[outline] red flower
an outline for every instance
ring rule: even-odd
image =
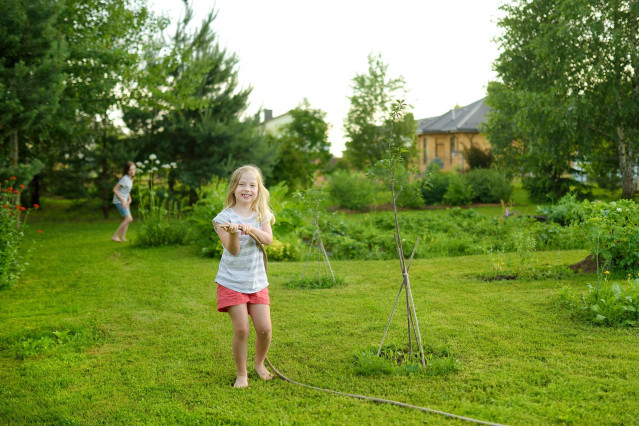
[[[19,194],[19,191],[18,190],[14,190],[13,193],[15,194]]]
[[[38,233],[42,233],[42,230],[37,230]]]
[[[20,188],[23,189],[26,187],[22,184],[20,184]]]
[[[18,179],[14,176],[12,176],[8,179],[12,180],[16,180]]]
[[[12,192],[13,190],[13,188],[12,187],[8,187],[5,191],[6,192]]]
[[[37,209],[39,208],[39,204],[33,204],[33,207]]]
[[[2,206],[7,209],[10,208],[5,204]]]
[[[23,206],[21,206],[19,207],[21,211],[25,211],[27,209]]]

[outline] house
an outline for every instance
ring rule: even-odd
[[[434,161],[438,163],[443,171],[451,171],[457,169],[463,171],[469,169],[465,157],[464,150],[473,146],[486,151],[491,147],[485,134],[481,133],[481,125],[486,122],[486,118],[489,108],[484,102],[484,98],[463,107],[455,108],[440,116],[418,120],[418,125],[416,142],[418,154],[418,162],[421,173],[425,172],[427,165]]]
[[[293,118],[289,111],[283,114],[273,118],[273,112],[269,109],[265,109],[263,112],[264,116],[264,120],[260,124],[260,126],[266,134],[276,135],[279,131],[280,127],[293,121]]]

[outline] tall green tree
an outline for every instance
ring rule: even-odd
[[[489,83],[487,103],[493,107],[486,130],[497,156],[520,167],[519,171],[560,182],[560,176],[569,171],[572,161],[606,161],[599,147],[611,143],[617,155],[618,170],[622,177],[622,197],[633,196],[633,180],[639,146],[639,16],[639,2],[630,0],[515,0],[501,6],[506,15],[498,22],[504,31],[498,39],[502,52],[495,63],[495,68],[501,81]]]
[[[328,136],[329,125],[326,121],[326,113],[321,110],[311,108],[309,102],[305,99],[302,104],[289,112],[292,118],[291,122],[284,125],[280,128],[277,134],[269,137],[270,143],[278,145],[277,160],[273,169],[273,182],[286,181],[291,189],[301,189],[310,187],[313,183],[313,175],[328,164],[331,158]]]
[[[61,118],[57,129],[58,137],[63,145],[58,151],[65,159],[61,161],[70,165],[85,164],[76,173],[82,173],[86,166],[97,177],[95,181],[102,203],[103,215],[107,217],[111,204],[114,175],[120,172],[123,161],[135,154],[135,150],[125,144],[116,113],[131,103],[136,102],[132,95],[140,77],[143,49],[151,37],[161,26],[162,22],[151,15],[143,0],[59,0],[65,6],[58,24],[69,46],[65,70],[68,76],[63,96],[64,106],[59,113]]]
[[[0,168],[5,168],[4,175],[9,174],[16,175],[24,185],[41,169],[42,163],[35,157],[30,145],[45,133],[55,119],[64,85],[64,71],[63,66],[66,55],[66,46],[56,25],[61,6],[57,3],[45,0],[34,0],[26,2],[19,0],[3,0],[0,4],[0,137],[2,141],[2,158],[7,160],[0,160]],[[26,160],[20,163],[20,152]]]
[[[344,127],[347,138],[344,157],[355,168],[364,169],[383,158],[388,148],[385,144],[390,132],[390,117],[394,102],[398,99],[404,99],[405,89],[405,81],[403,77],[391,78],[388,74],[388,65],[384,63],[380,55],[375,56],[371,54],[368,58],[368,73],[355,75],[352,86],[353,93],[350,99],[350,107],[345,122]],[[394,147],[401,147],[409,150],[413,147],[416,135],[416,123],[412,114],[408,112],[401,117],[394,125]],[[404,155],[406,160],[410,160],[410,155]]]
[[[177,171],[179,180],[189,187],[190,201],[194,202],[196,198],[196,189],[214,176],[227,176],[238,166],[247,163],[253,163],[261,167],[265,175],[270,175],[276,154],[275,150],[266,143],[265,137],[258,132],[256,118],[243,118],[251,88],[242,89],[238,87],[237,71],[238,58],[219,46],[213,25],[217,13],[213,9],[196,29],[191,27],[192,11],[187,5],[184,17],[178,24],[175,33],[166,44],[158,43],[150,46],[145,53],[146,60],[144,86],[139,88],[139,107],[125,109],[125,121],[145,146],[143,154],[155,153],[179,164]]]

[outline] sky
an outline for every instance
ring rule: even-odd
[[[416,119],[441,115],[457,105],[464,106],[485,97],[487,83],[497,78],[491,66],[500,53],[494,39],[498,34],[497,19],[502,15],[498,8],[502,0],[217,0],[191,0],[195,15],[194,23],[199,24],[213,6],[218,13],[213,25],[221,46],[239,57],[238,72],[240,88],[252,87],[247,114],[254,115],[260,108],[272,110],[274,118],[298,106],[306,97],[312,108],[324,111],[330,127],[329,138],[332,154],[341,157],[345,141],[343,126],[349,107],[353,78],[368,71],[368,54],[380,55],[387,65],[390,78],[402,76],[406,80],[407,100]],[[151,8],[156,14],[166,14],[175,22],[184,12],[183,0],[148,0]]]

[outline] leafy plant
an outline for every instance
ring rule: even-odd
[[[639,206],[631,200],[620,200],[607,203],[596,203],[584,202],[584,208],[587,219],[581,224],[581,229],[584,233],[588,247],[593,255],[614,273],[623,274],[639,270]]]
[[[368,179],[360,173],[342,170],[337,170],[329,177],[327,182],[329,193],[333,202],[339,207],[356,210],[363,210],[369,207],[374,201],[377,188],[376,184]]]
[[[574,310],[579,309],[581,315],[587,320],[598,325],[621,327],[634,327],[639,326],[639,278],[631,279],[630,273],[625,286],[619,283],[610,281],[606,278],[594,285],[587,283],[588,293],[582,296],[579,304],[566,292],[562,293],[561,300],[564,305]]]
[[[137,165],[141,178],[146,178],[146,186],[141,183],[138,186],[139,212],[142,219],[142,226],[135,242],[137,246],[146,247],[180,244],[184,242],[188,231],[187,224],[179,220],[181,203],[170,195],[166,183],[169,170],[178,166],[174,163],[162,164],[155,154],[151,154],[144,163],[138,162]]]
[[[468,173],[464,174],[464,178],[468,184],[472,187],[474,195],[473,201],[483,203],[497,203],[501,201],[509,202],[512,192],[512,186],[506,176],[495,169],[477,168],[469,171]]]
[[[449,177],[449,183],[443,198],[444,203],[456,206],[463,205],[467,205],[471,203],[475,197],[475,193],[472,186],[461,176],[458,174],[451,174]]]
[[[20,192],[25,186],[19,183],[16,177],[11,176],[0,185],[0,201],[3,205],[0,209],[0,290],[11,286],[17,281],[28,264],[28,252],[25,253],[22,248],[25,236],[24,231],[29,212],[31,210],[20,204],[19,200]],[[38,209],[37,203],[34,208]]]

